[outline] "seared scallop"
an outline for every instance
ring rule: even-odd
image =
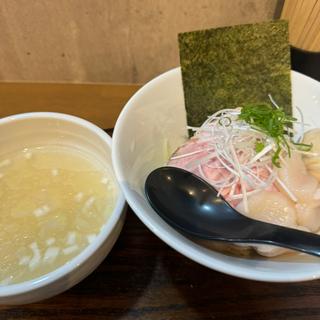
[[[318,182],[316,178],[308,173],[308,172],[300,154],[296,152],[293,152],[290,157],[285,158],[285,163],[281,163],[281,167],[277,171],[278,176],[281,180],[294,195],[300,203],[306,203],[314,201],[314,197],[317,191],[318,187]]]
[[[280,225],[291,227],[295,226],[297,223],[297,219],[295,207],[293,202],[289,200],[286,196],[281,193],[277,191],[262,191],[258,193],[253,195],[248,198],[248,202],[249,212],[244,212],[243,205],[243,201],[237,206],[237,210],[246,215],[254,219],[275,224]]]

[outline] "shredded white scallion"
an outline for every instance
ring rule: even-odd
[[[180,166],[197,174],[211,185],[228,201],[243,202],[244,210],[249,213],[248,197],[263,190],[279,186],[286,192],[292,201],[296,202],[297,200],[294,194],[279,178],[274,167],[274,161],[273,157],[279,146],[279,142],[265,133],[254,128],[239,118],[241,108],[219,110],[207,118],[200,127],[187,127],[195,132],[190,145],[183,150],[183,146],[171,157],[169,165],[175,165]],[[319,155],[314,152],[301,150],[291,143],[289,137],[290,151],[284,142],[280,142],[281,151],[279,157],[280,165],[286,165],[286,157],[289,151],[311,156]],[[305,123],[301,111],[297,108],[301,118],[299,123],[294,120],[294,124],[300,126],[297,142],[300,142],[304,132]],[[287,134],[291,137],[297,135],[297,128],[288,128]],[[276,108],[280,108],[269,93],[269,99]]]

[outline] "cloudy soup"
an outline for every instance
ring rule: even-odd
[[[112,212],[116,202],[117,190],[109,168],[104,167],[101,163],[78,150],[60,146],[46,146],[26,149],[0,156],[0,286],[26,281],[43,275],[63,265],[80,253],[93,241]]]

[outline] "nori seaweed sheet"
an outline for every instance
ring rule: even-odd
[[[290,50],[288,36],[288,22],[283,20],[268,22],[235,26],[182,33],[178,35],[182,76],[188,125],[199,126],[206,120],[207,116],[220,109],[237,107],[249,103],[271,103],[267,94],[271,94],[274,99],[288,114],[292,113],[291,103]]]

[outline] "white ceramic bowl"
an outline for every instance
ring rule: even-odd
[[[111,168],[111,137],[98,127],[87,121],[73,116],[56,113],[41,112],[39,113],[29,113],[16,115],[0,119],[0,143],[2,152],[8,152],[26,147],[52,144],[75,147],[89,153]],[[80,281],[94,270],[108,254],[118,237],[122,228],[125,217],[124,209],[125,207],[125,201],[119,187],[117,199],[114,210],[102,229],[100,233],[90,245],[89,245],[77,256],[64,265],[45,275],[35,279],[21,283],[4,286],[0,286],[0,304],[17,304],[35,302],[50,297],[68,289]],[[117,187],[116,180],[114,176],[114,181]]]
[[[180,69],[176,68],[163,74],[148,83],[135,94],[126,105],[119,117],[114,130],[112,156],[114,169],[119,183],[129,204],[138,216],[151,231],[173,248],[193,260],[208,267],[231,275],[254,280],[278,282],[291,282],[315,279],[320,277],[320,260],[309,256],[280,257],[276,259],[257,258],[245,258],[224,254],[210,250],[185,237],[171,227],[158,216],[148,203],[144,194],[144,183],[147,175],[154,169],[165,164],[171,154],[186,138],[186,118]],[[293,92],[293,104],[298,106],[303,110],[305,121],[315,126],[320,126],[320,83],[297,72],[292,72]]]

